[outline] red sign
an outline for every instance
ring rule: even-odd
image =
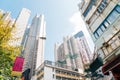
[[[24,58],[20,57],[16,57],[12,70],[13,71],[23,72],[22,71],[23,64],[24,62]]]

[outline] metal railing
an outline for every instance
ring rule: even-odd
[[[113,52],[116,51],[120,46],[120,37],[119,39],[120,35],[120,30],[115,34],[113,34],[115,35],[111,37],[107,42],[103,43],[103,47],[102,45],[101,49],[103,52],[105,56],[105,58],[110,55],[115,53]]]
[[[66,64],[58,63],[59,62],[54,62],[46,60],[44,61],[44,65],[49,65],[50,66],[62,68],[72,70],[76,71],[75,70],[75,68],[70,67],[72,66],[67,66]]]

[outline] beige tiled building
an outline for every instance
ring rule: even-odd
[[[120,76],[118,72],[116,71],[119,71],[120,73],[119,65],[119,61],[115,60],[115,59],[119,57],[120,51],[120,0],[81,0],[83,1],[79,4],[79,8],[82,14],[82,16],[86,24],[88,30],[94,42],[97,47],[98,54],[102,57],[103,60],[105,65],[103,65],[103,73],[105,74],[109,72],[109,71],[113,71],[112,72],[115,78],[120,78],[119,76]]]

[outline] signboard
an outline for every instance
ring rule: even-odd
[[[12,76],[21,76],[23,64],[24,62],[24,58],[20,57],[16,57],[15,61],[12,68]]]

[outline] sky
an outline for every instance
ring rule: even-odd
[[[84,23],[80,15],[81,15],[78,8],[78,2],[79,4],[80,0],[1,0],[0,3],[0,9],[4,10],[5,11],[10,11],[13,18],[16,18],[21,10],[23,9],[21,8],[26,8],[30,10],[31,12],[31,14],[28,25],[29,24],[30,24],[33,17],[37,14],[44,14],[46,23],[46,39],[47,37],[45,44],[45,60],[50,60],[54,61],[54,44],[57,42],[62,43],[63,39],[63,37],[68,35],[72,35],[76,33],[81,30],[85,33],[85,37],[86,37],[88,42],[91,49],[92,51],[93,49],[93,44],[89,35],[87,31]]]

